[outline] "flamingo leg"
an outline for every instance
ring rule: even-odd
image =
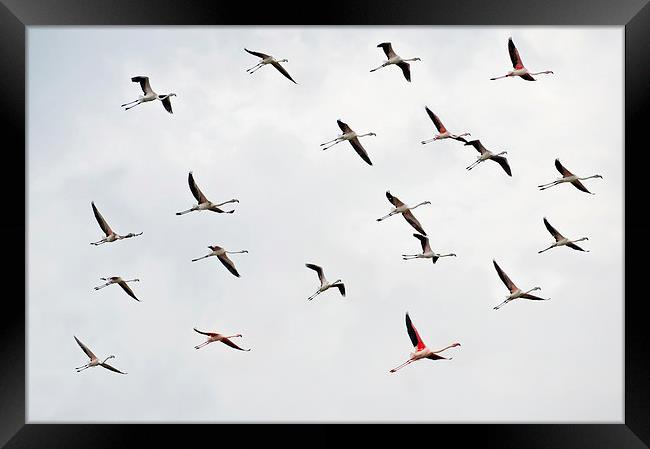
[[[467,170],[471,170],[472,169],[476,166],[481,162],[481,160],[477,160],[477,161],[470,165],[471,166],[466,167]]]
[[[198,210],[194,207],[191,207],[193,208],[180,212],[176,212],[176,215],[181,215],[186,214],[195,210]]]
[[[502,302],[502,303],[497,306],[496,306],[492,309],[497,310],[504,305],[510,301],[511,300],[507,299],[506,300]]]
[[[373,72],[387,66],[388,64],[385,63],[376,68],[375,69],[371,69],[370,72]]]
[[[248,69],[245,70],[248,72],[262,65],[262,62],[259,63],[252,67]]]
[[[138,100],[138,102],[132,106],[126,107],[125,110],[128,110],[133,108],[136,107],[136,106],[141,104],[143,102],[140,100]]]
[[[395,211],[391,212],[385,216],[377,219],[376,221],[381,221],[390,217],[396,214],[398,212],[393,212]]]
[[[542,186],[544,187],[540,187],[539,186],[540,190],[545,190],[554,186],[561,184],[561,182],[555,182],[548,185]]]
[[[414,361],[413,359],[409,359],[409,360],[405,362],[397,367],[390,370],[391,373],[393,373],[402,368],[406,366]]]
[[[432,142],[439,139],[438,138],[437,136],[433,138],[428,140],[422,141],[421,142],[422,144],[426,144]]]
[[[205,346],[211,342],[207,341],[205,342],[200,344],[196,346],[195,345],[195,349],[199,349]]]
[[[402,255],[403,259],[404,260],[408,260],[418,258],[419,255],[415,254],[416,255]]]
[[[538,254],[542,253],[555,247],[555,245],[551,245],[551,246],[545,249],[538,251]]]
[[[495,78],[490,78],[490,80],[495,80],[499,79],[506,78],[509,76],[507,75],[503,75],[505,76],[493,77]]]
[[[192,259],[192,263],[193,262],[209,257],[209,255],[205,255],[207,256],[199,257],[201,258]]]
[[[321,291],[319,290],[316,292],[308,298],[308,300],[312,300],[313,299],[321,293]]]
[[[121,105],[121,107],[127,106],[128,105],[139,101],[139,99],[137,99],[135,100]]]
[[[249,70],[249,74],[253,74],[254,73],[262,67],[265,65],[262,63],[261,62],[258,66],[250,71]]]
[[[99,286],[94,287],[95,290],[98,290],[107,286],[111,285],[111,283],[107,283]]]
[[[323,146],[336,141],[341,139],[341,138],[337,136],[337,137],[331,140],[324,143],[321,143],[320,146]]]
[[[106,238],[104,238],[99,241],[95,242],[92,242],[89,244],[97,246],[102,244],[105,243],[106,243]]]
[[[330,145],[323,148],[321,149],[325,150],[330,148],[343,141],[345,140],[343,139],[337,139],[334,143]]]

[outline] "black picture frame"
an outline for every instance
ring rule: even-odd
[[[27,271],[26,248],[29,243],[26,228],[27,177],[25,123],[26,27],[36,25],[259,25],[265,24],[296,25],[614,25],[625,27],[625,148],[632,149],[632,164],[624,153],[625,167],[625,286],[631,280],[643,280],[646,269],[643,263],[632,263],[633,254],[645,253],[643,214],[638,214],[638,205],[642,203],[644,171],[649,156],[641,135],[647,120],[649,92],[650,10],[647,0],[590,1],[474,0],[440,2],[431,0],[391,1],[350,0],[343,3],[310,3],[308,9],[275,2],[241,2],[146,0],[3,0],[0,6],[0,51],[3,136],[12,143],[3,147],[5,173],[0,178],[10,210],[4,210],[0,228],[6,262],[3,271],[5,294],[2,307],[0,333],[0,442],[8,448],[114,448],[156,445],[166,448],[176,434],[191,435],[191,441],[198,439],[216,440],[217,435],[212,425],[89,424],[75,425],[26,424],[25,341],[25,316],[26,282]],[[625,418],[622,424],[439,424],[427,429],[375,425],[361,427],[358,433],[386,444],[417,434],[454,441],[454,445],[486,448],[647,448],[650,442],[650,334],[645,327],[644,307],[647,299],[640,295],[625,301]],[[300,429],[267,425],[260,434],[270,442],[279,437],[284,444],[302,443],[296,432],[307,433],[318,440],[315,445],[338,444],[338,438],[320,424],[305,424]],[[219,426],[219,438],[256,435],[236,426]],[[20,200],[8,201],[18,184],[25,189],[22,217],[15,209]],[[617,117],[603,117],[602,129],[605,133],[607,121]],[[608,363],[607,354],[603,354],[603,363]],[[557,367],[558,376],[562,376],[562,367]]]

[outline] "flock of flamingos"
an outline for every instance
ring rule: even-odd
[[[457,256],[453,253],[439,254],[431,249],[426,232],[413,213],[414,208],[431,203],[427,200],[411,207],[387,191],[385,195],[393,207],[387,215],[376,220],[381,221],[399,213],[417,232],[412,235],[419,240],[423,253],[402,255],[404,260],[423,258],[430,259],[435,264],[440,257]],[[433,138],[420,143],[425,144],[444,139],[453,139],[473,147],[480,153],[475,162],[466,168],[470,170],[482,162],[491,160],[499,164],[508,176],[513,176],[504,152],[495,154],[484,147],[479,140],[468,141],[463,137],[471,134],[465,133],[456,135],[449,132],[435,113],[425,106],[427,113],[438,132]],[[454,343],[439,350],[432,350],[424,343],[407,313],[406,318],[406,328],[414,349],[408,360],[390,371],[392,373],[413,362],[425,358],[433,360],[450,359],[438,354],[448,349],[459,346],[461,343]],[[337,120],[342,133],[335,138],[320,145],[324,150],[345,141],[349,142],[353,149],[367,164],[372,165],[370,157],[360,142],[359,137],[375,136],[375,133],[357,134],[347,123]],[[235,210],[223,210],[221,206],[231,203],[238,203],[237,198],[215,204],[207,198],[197,185],[191,171],[188,177],[189,188],[197,203],[189,209],[175,213],[181,215],[196,211],[208,211],[231,214]],[[127,110],[144,103],[159,100],[167,112],[172,113],[171,97],[177,95],[173,93],[162,95],[153,92],[147,76],[135,76],[132,81],[140,84],[144,94],[136,100],[122,105]],[[535,81],[534,75],[554,73],[549,70],[532,73],[524,66],[513,40],[508,38],[508,51],[514,69],[501,76],[490,78],[494,80],[517,76],[525,81]],[[515,299],[542,300],[550,299],[532,295],[531,291],[542,290],[538,286],[524,292],[513,282],[497,263],[493,261],[498,276],[509,290],[509,294],[502,303],[493,308],[497,309]],[[582,192],[592,194],[580,181],[586,179],[603,177],[599,175],[579,177],[568,170],[556,158],[555,166],[562,176],[551,182],[538,186],[541,191],[563,183],[569,183]],[[420,61],[420,57],[405,59],[396,54],[389,42],[378,44],[388,59],[370,73],[391,65],[399,66],[406,81],[411,82],[410,61]],[[92,201],[93,214],[106,237],[90,244],[99,245],[138,236],[143,233],[119,235],[110,226]],[[192,262],[215,256],[233,276],[240,277],[239,271],[227,254],[247,253],[247,250],[229,251],[220,246],[212,245],[208,254],[192,260]],[[321,285],[308,299],[312,299],[331,288],[337,288],[342,297],[346,295],[345,286],[341,279],[331,282],[327,281],[322,267],[308,262],[306,267],[316,272]],[[260,58],[260,62],[246,71],[251,74],[267,65],[271,65],[292,82],[297,83],[282,65],[287,59],[278,59],[266,54],[245,49],[249,53]],[[544,225],[555,240],[549,247],[539,251],[541,253],[556,247],[565,246],[580,251],[587,251],[575,244],[588,238],[571,240],[561,234],[544,218]],[[230,339],[243,336],[239,334],[226,335],[215,332],[206,332],[193,328],[198,333],[208,338],[194,348],[199,349],[213,342],[221,342],[237,350],[246,351]],[[88,363],[75,369],[80,372],[88,368],[99,366],[121,374],[125,373],[106,363],[113,355],[101,360],[83,343],[75,336],[76,342],[90,359]],[[133,299],[140,301],[128,284],[140,279],[124,280],[119,275],[100,279],[107,282],[94,288],[98,290],[116,283]]]

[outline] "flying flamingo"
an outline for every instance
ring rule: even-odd
[[[188,177],[188,181],[190,189],[198,204],[187,210],[181,212],[177,212],[176,215],[182,215],[194,211],[208,210],[219,213],[233,213],[235,210],[225,211],[218,207],[229,203],[239,202],[239,200],[233,199],[217,204],[215,204],[208,200],[199,188],[195,182],[192,171],[190,171]]]
[[[139,83],[145,95],[144,96],[140,95],[138,99],[128,103],[122,104],[121,106],[128,110],[140,104],[156,100],[160,100],[168,113],[173,113],[171,103],[171,97],[177,95],[174,93],[163,95],[157,95],[152,89],[149,82],[149,78],[145,76],[137,76],[130,79],[134,82]],[[124,107],[131,104],[134,106]]]
[[[554,186],[562,183],[569,182],[577,188],[577,189],[590,194],[595,195],[595,194],[587,190],[587,188],[579,181],[594,178],[603,178],[602,176],[597,174],[592,176],[582,178],[577,176],[573,174],[568,170],[560,163],[559,159],[555,159],[555,167],[563,176],[550,183],[539,185],[540,190],[544,190]]]
[[[373,72],[389,65],[395,64],[401,69],[405,78],[409,82],[411,82],[410,67],[407,61],[422,61],[419,57],[408,59],[404,59],[397,55],[394,51],[390,42],[385,42],[376,46],[382,48],[388,59],[389,60],[384,61],[380,66],[374,69],[370,70],[370,72]]]
[[[338,288],[341,295],[345,298],[345,286],[340,279],[338,279],[330,284],[324,276],[323,269],[319,266],[310,263],[306,263],[305,266],[317,272],[321,285],[317,291],[307,299],[312,301],[316,296],[332,287]]]
[[[427,258],[431,259],[434,265],[440,257],[452,256],[456,257],[456,254],[452,253],[448,254],[436,254],[431,248],[429,242],[429,238],[425,236],[420,234],[414,233],[413,236],[420,240],[423,252],[422,254],[407,255],[403,254],[403,260],[406,260],[420,258]]]
[[[213,256],[217,256],[221,263],[236,277],[241,277],[231,259],[226,254],[244,253],[248,253],[248,250],[234,251],[227,251],[223,248],[215,245],[207,247],[213,251],[211,253],[199,258],[192,259],[192,263],[193,262],[209,257]]]
[[[280,63],[283,62],[288,62],[288,59],[284,59],[278,60],[271,56],[263,53],[251,51],[247,49],[244,50],[249,53],[262,59],[260,62],[246,71],[251,74],[258,70],[265,65],[270,64],[274,67],[287,78],[296,84],[298,84],[289,74],[286,70]]]
[[[131,289],[127,284],[129,282],[139,282],[139,279],[124,280],[118,276],[111,276],[113,277],[100,278],[100,279],[108,282],[99,286],[94,287],[95,291],[100,289],[113,284],[117,284],[131,297],[137,301],[142,301],[136,297],[134,293]]]
[[[498,163],[509,176],[512,176],[511,170],[507,160],[505,157],[501,156],[503,154],[507,154],[507,151],[505,151],[495,154],[486,149],[481,143],[480,140],[473,140],[464,144],[466,145],[470,145],[474,147],[480,154],[475,162],[465,169],[470,170],[480,163],[484,161],[489,159],[494,161]]]
[[[518,76],[525,80],[530,81],[537,81],[531,75],[546,74],[553,74],[553,72],[549,70],[535,73],[530,73],[524,66],[522,62],[521,58],[515,45],[511,37],[510,37],[508,41],[508,49],[511,61],[515,70],[509,71],[506,75],[497,77],[491,78],[491,80],[501,79],[502,78]]]
[[[535,287],[525,292],[524,292],[515,285],[506,274],[498,265],[493,259],[494,266],[502,282],[506,285],[510,292],[505,301],[497,306],[494,307],[495,310],[499,309],[500,307],[513,300],[519,298],[523,298],[531,300],[547,300],[551,298],[542,298],[529,294],[531,292],[537,290],[541,290],[541,287]]]
[[[132,233],[122,236],[117,234],[112,230],[98,210],[94,204],[94,202],[91,202],[92,208],[96,219],[99,225],[102,230],[106,235],[106,237],[96,242],[91,242],[91,244],[96,246],[104,243],[113,242],[117,240],[125,239],[137,236],[142,235],[142,232],[136,234]]]
[[[199,349],[213,342],[221,342],[235,349],[243,351],[250,351],[250,349],[243,349],[231,341],[229,338],[242,337],[242,334],[238,334],[227,336],[217,333],[201,331],[195,328],[194,329],[195,332],[208,336],[207,340],[205,342],[195,346],[195,349]]]
[[[560,233],[549,223],[544,216],[543,221],[547,229],[556,240],[552,245],[547,248],[543,250],[538,251],[538,253],[542,253],[552,248],[562,246],[567,246],[575,250],[586,252],[589,252],[589,250],[585,250],[574,243],[589,239],[585,237],[575,240],[570,240],[565,237]]]
[[[365,134],[359,135],[352,130],[348,125],[340,120],[336,120],[338,125],[342,131],[342,134],[330,141],[320,144],[321,147],[331,143],[331,145],[324,147],[323,150],[328,149],[337,144],[344,141],[349,141],[351,145],[357,153],[367,164],[372,165],[372,163],[366,151],[361,144],[358,137],[371,136],[377,136],[373,131]]]
[[[444,126],[441,121],[436,114],[432,112],[429,108],[425,106],[425,110],[434,124],[439,133],[439,134],[434,136],[432,139],[426,140],[420,143],[425,144],[438,140],[443,140],[441,139],[451,138],[462,142],[467,143],[467,140],[462,137],[465,136],[469,136],[471,133],[465,133],[458,135],[451,134]]]
[[[395,206],[386,216],[379,218],[375,221],[381,221],[393,215],[402,213],[401,214],[409,224],[421,234],[427,235],[418,220],[413,216],[412,210],[422,205],[431,204],[431,201],[425,201],[418,204],[412,207],[410,207],[391,194],[389,191],[386,191],[386,196],[391,203]]]
[[[406,314],[406,326],[408,334],[414,347],[414,350],[411,354],[409,360],[395,368],[391,369],[389,373],[393,373],[402,368],[415,361],[425,358],[436,360],[442,359],[446,360],[450,360],[454,357],[447,358],[439,355],[439,353],[453,347],[461,346],[461,344],[456,342],[446,347],[436,351],[433,351],[426,346],[412,322],[407,312]]]
[[[128,374],[118,370],[105,362],[110,359],[116,357],[112,354],[102,361],[100,361],[92,351],[75,336],[74,337],[77,343],[90,359],[89,363],[80,367],[74,368],[79,372],[92,367],[101,366],[107,369],[117,373],[124,374]]]

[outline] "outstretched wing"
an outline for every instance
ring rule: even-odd
[[[250,349],[243,349],[237,345],[227,338],[223,338],[222,340],[219,340],[223,343],[235,349],[243,351],[250,351]]]
[[[519,75],[520,77],[521,78],[528,81],[536,81],[536,80],[533,76],[528,73],[527,73],[523,75]]]
[[[516,286],[506,274],[498,265],[493,259],[493,263],[496,270],[500,278],[509,290],[510,292],[514,292],[518,289]]]
[[[450,136],[450,138],[451,138],[458,141],[466,143],[469,142],[466,139],[460,136],[454,137],[455,136]]]
[[[78,344],[87,356],[92,359],[96,359],[97,358],[93,352],[75,336],[74,337],[75,339]]]
[[[324,276],[323,269],[319,266],[310,263],[306,263],[305,265],[306,267],[316,271],[318,275],[321,285],[325,282],[325,278]]]
[[[172,108],[171,102],[171,98],[169,95],[162,100],[161,101],[166,111],[170,113],[171,114],[173,113]]]
[[[581,180],[575,180],[570,183],[573,185],[578,189],[582,191],[588,193],[592,193],[579,181]]]
[[[275,68],[287,78],[296,84],[298,83],[293,79],[282,65],[278,62],[275,61],[271,63]]]
[[[575,250],[581,251],[585,252],[586,251],[577,245],[573,243],[568,243],[565,245]]]
[[[446,132],[446,130],[444,126],[437,115],[431,111],[428,107],[425,106],[426,111],[432,121],[439,132],[442,133]]]
[[[245,51],[248,52],[248,53],[263,59],[270,57],[269,55],[260,52],[256,52],[246,49],[245,47]]]
[[[512,176],[511,170],[507,160],[505,157],[501,156],[494,156],[490,158],[499,164],[503,169],[509,176]]]
[[[555,166],[558,171],[565,177],[573,176],[573,174],[563,166],[559,160],[560,159],[556,159],[555,162]]]
[[[354,136],[354,138],[349,140],[350,143],[359,156],[369,165],[373,165],[366,151],[361,144],[358,138]]]
[[[391,203],[396,207],[403,206],[404,204],[403,202],[396,197],[392,195],[389,191],[386,191],[386,196]]]
[[[545,300],[549,298],[541,298],[527,293],[522,295],[521,296],[521,297],[526,299],[533,300]]]
[[[382,48],[388,59],[390,59],[397,56],[395,52],[394,52],[392,48],[392,44],[390,42],[387,42],[379,44],[376,46]]]
[[[102,230],[106,235],[107,236],[109,236],[113,234],[112,230],[98,210],[94,204],[94,202],[91,202],[91,203],[95,217],[99,225]]]
[[[188,180],[189,186],[192,193],[195,198],[198,202],[199,204],[203,203],[208,202],[207,198],[205,196],[201,191],[197,185],[193,177],[193,173],[189,171]]]
[[[149,78],[145,76],[137,76],[131,78],[132,82],[138,82],[143,90],[144,94],[152,94],[153,92],[149,82]]]
[[[414,233],[413,236],[420,240],[423,252],[431,251],[430,245],[429,242],[429,238],[425,236],[420,234]]]
[[[217,334],[218,333],[207,332],[201,331],[196,328],[193,328],[194,331],[201,334],[208,336],[216,336]]]
[[[415,229],[421,234],[426,235],[426,233],[419,222],[414,216],[410,210],[408,210],[403,213],[402,214],[407,222]]]
[[[342,131],[344,133],[348,133],[352,132],[352,130],[349,126],[349,125],[337,119],[337,123],[339,127]]]
[[[564,237],[551,225],[550,224],[544,216],[543,220],[544,224],[547,229],[555,239],[557,241],[558,241]]]
[[[240,276],[236,269],[234,264],[230,258],[225,253],[216,257],[218,257],[218,258],[221,262],[231,273],[237,277],[241,277]]]
[[[509,38],[508,43],[508,47],[510,58],[515,69],[520,69],[524,68],[523,64],[520,57],[519,53],[512,39],[513,38]]]
[[[101,366],[111,371],[122,374],[128,374],[115,368],[107,363],[102,363]]]
[[[403,61],[397,64],[401,69],[405,78],[408,82],[411,82],[410,66],[409,63]]]
[[[474,147],[479,153],[483,154],[487,151],[485,147],[481,144],[480,140],[471,140],[464,144],[466,145],[470,145]]]
[[[338,288],[340,293],[344,298],[346,293],[345,290],[345,285],[342,283],[337,283],[339,284],[335,284],[334,287]]]
[[[134,299],[138,301],[140,301],[135,295],[133,291],[131,289],[126,282],[122,281],[121,280],[118,284],[126,293]]]
[[[414,347],[419,351],[425,348],[426,346],[420,337],[418,332],[411,320],[407,312],[406,315],[406,325],[408,334]]]
[[[434,360],[438,360],[443,359],[448,360],[448,358],[444,357],[434,353],[433,353],[425,357]]]

